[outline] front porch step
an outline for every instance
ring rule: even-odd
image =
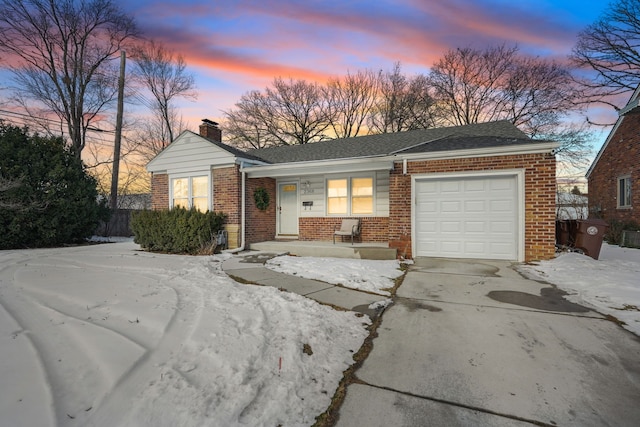
[[[395,260],[397,257],[397,250],[378,244],[357,243],[352,246],[351,244],[337,243],[335,245],[330,242],[313,242],[291,241],[264,241],[266,242],[252,243],[248,246],[250,250],[257,250],[269,252],[286,253],[297,256],[324,257],[381,260]]]

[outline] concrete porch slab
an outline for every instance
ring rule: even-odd
[[[356,243],[352,245],[349,243],[336,242],[335,246],[332,242],[310,241],[267,241],[249,244],[249,249],[270,252],[286,253],[297,256],[346,258],[359,259],[388,260],[397,258],[397,250],[389,248],[387,244],[377,243]]]

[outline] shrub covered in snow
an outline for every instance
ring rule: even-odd
[[[222,213],[208,212],[203,213],[195,209],[189,210],[179,207],[170,210],[133,212],[131,220],[131,227],[134,234],[134,242],[139,244],[143,248],[150,251],[170,253],[181,253],[192,254],[213,253],[216,245],[216,234],[221,230],[226,215]]]

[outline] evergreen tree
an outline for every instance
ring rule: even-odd
[[[108,218],[109,212],[104,203],[97,202],[96,180],[87,174],[81,160],[66,147],[62,138],[43,137],[29,134],[28,128],[21,128],[0,122],[0,231],[0,249],[55,246],[67,243],[77,243],[90,236],[94,231],[100,220]]]

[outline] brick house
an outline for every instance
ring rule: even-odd
[[[528,261],[553,258],[555,251],[555,221],[556,167],[553,142],[532,140],[510,123],[505,121],[331,140],[310,144],[241,151],[222,143],[220,130],[215,122],[203,120],[199,135],[186,131],[146,166],[152,177],[152,208],[166,209],[176,205],[193,206],[227,213],[230,248],[279,239],[306,241],[332,241],[334,227],[345,218],[359,218],[361,223],[360,241],[387,245],[403,257],[421,256]],[[258,209],[254,200],[256,189],[266,190],[271,201],[265,210]]]
[[[586,174],[588,180],[590,216],[601,218],[607,221],[615,220],[622,221],[634,221],[640,224],[640,86],[634,92],[626,106],[619,111],[619,116],[615,124]]]

